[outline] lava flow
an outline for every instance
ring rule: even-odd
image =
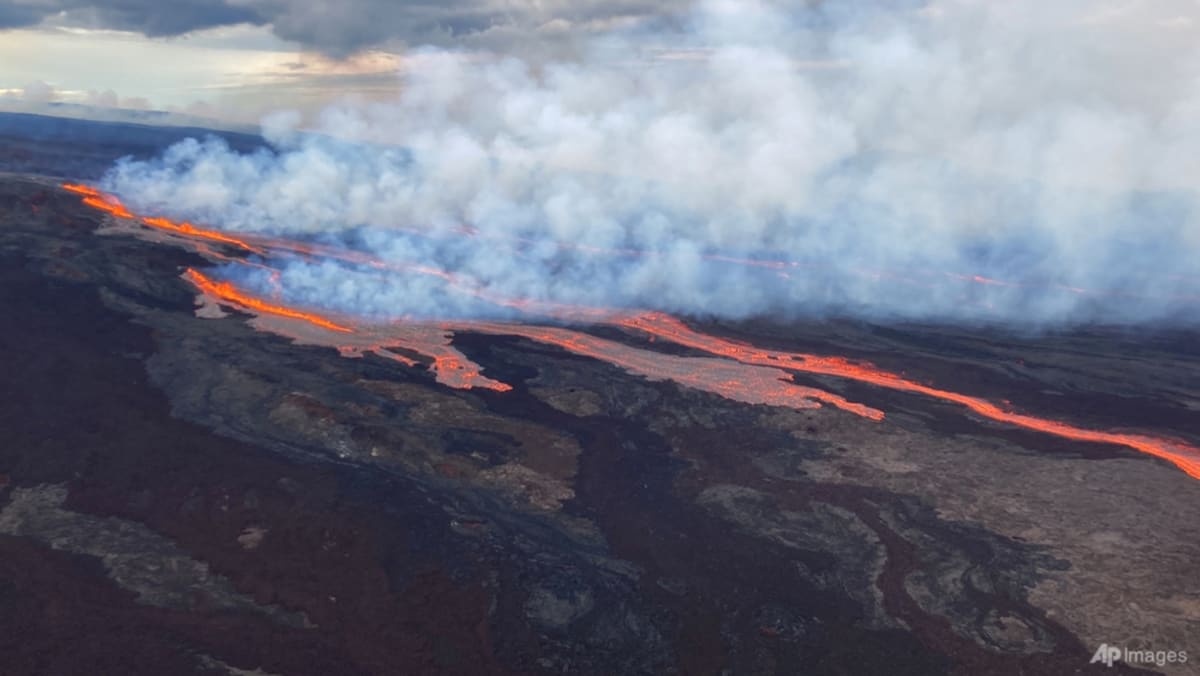
[[[233,246],[252,253],[263,254],[263,250],[250,244],[246,240],[237,238],[218,231],[201,228],[187,222],[178,223],[166,218],[137,216],[132,213],[114,196],[103,193],[87,186],[75,184],[63,184],[64,189],[84,196],[83,203],[86,205],[119,218],[136,220],[149,227],[189,238],[195,238]]]
[[[791,374],[778,368],[741,364],[727,360],[696,357],[682,357],[641,349],[566,328],[496,323],[470,322],[448,325],[457,330],[522,337],[540,343],[556,346],[568,352],[607,362],[650,380],[669,380],[696,389],[717,394],[727,399],[754,404],[765,404],[799,409],[816,408],[823,402],[872,420],[883,420],[883,412],[819,389],[793,384]]]
[[[1061,422],[1008,411],[984,399],[925,385],[865,363],[856,363],[840,358],[798,353],[772,351],[695,331],[676,318],[660,313],[642,313],[617,321],[621,326],[640,331],[661,339],[746,363],[853,380],[894,390],[915,393],[961,405],[988,419],[1077,441],[1121,445],[1169,461],[1194,478],[1200,479],[1200,449],[1182,442],[1142,435],[1107,432],[1085,429]]]
[[[605,361],[649,380],[668,380],[737,401],[807,409],[825,403],[877,421],[883,418],[883,412],[818,389],[793,384],[789,373],[777,368],[743,364],[723,359],[681,357],[644,350],[569,329],[494,322],[400,323],[362,326],[356,330],[323,316],[271,303],[242,292],[228,282],[217,282],[190,268],[183,274],[202,294],[219,302],[264,315],[299,322],[295,324],[260,322],[258,326],[290,337],[295,341],[319,344],[335,344],[344,356],[358,356],[367,351],[414,367],[418,362],[392,350],[400,349],[432,358],[430,369],[440,383],[462,389],[483,388],[507,392],[512,386],[481,375],[481,367],[449,345],[454,331],[516,336],[561,348],[568,352]],[[303,328],[305,326],[352,335],[326,336]]]
[[[460,389],[484,388],[504,392],[512,389],[510,385],[482,375],[480,367],[450,345],[451,335],[448,328],[426,323],[408,323],[392,325],[367,325],[356,329],[322,315],[267,301],[241,291],[229,282],[217,282],[190,267],[183,275],[203,296],[220,304],[231,305],[256,315],[255,328],[286,336],[298,343],[335,346],[343,356],[356,357],[368,352],[411,366],[416,366],[418,362],[392,350],[406,350],[430,358],[430,369],[441,384]]]
[[[1007,410],[984,399],[926,385],[871,365],[840,358],[765,349],[696,331],[674,317],[656,312],[622,315],[603,309],[574,307],[491,297],[451,273],[427,266],[405,265],[394,270],[434,275],[485,300],[543,316],[591,320],[716,355],[720,359],[673,356],[637,348],[565,328],[489,322],[423,323],[360,325],[350,319],[338,320],[262,299],[239,290],[228,282],[217,282],[191,268],[184,274],[205,296],[259,314],[260,327],[307,342],[336,346],[348,357],[370,352],[413,366],[416,361],[391,350],[405,350],[429,357],[438,381],[454,387],[509,391],[510,385],[482,376],[480,367],[449,345],[455,330],[519,336],[612,364],[652,380],[669,380],[738,401],[808,409],[826,403],[873,420],[883,419],[883,412],[815,388],[790,383],[792,371],[851,380],[958,404],[984,418],[1072,440],[1124,446],[1171,462],[1193,478],[1200,479],[1200,450],[1183,442],[1145,435],[1098,431]],[[253,242],[163,219],[134,216],[116,199],[86,186],[67,184],[64,189],[83,195],[83,203],[122,219],[135,219],[148,226],[180,237],[234,245],[267,258],[283,254],[331,258],[379,269],[393,270],[394,266],[364,253],[288,241],[257,238]],[[1009,283],[971,275],[974,283],[993,285]],[[308,335],[296,327],[315,329],[316,334]],[[262,324],[268,317],[285,324]]]
[[[196,270],[190,268],[184,273],[184,277],[204,293],[251,310],[277,316],[300,320],[321,328],[340,333],[352,333],[353,329],[333,322],[317,314],[296,310],[283,305],[273,304],[241,292],[229,282],[215,282]]]

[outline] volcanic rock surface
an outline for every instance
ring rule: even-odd
[[[520,337],[456,331],[451,345],[512,390],[448,388],[427,371],[370,352],[355,358],[258,330],[235,308],[198,318],[195,289],[180,274],[206,262],[194,253],[122,234],[98,234],[107,219],[43,176],[0,175],[0,384],[0,673],[531,674],[1006,674],[1141,673],[1088,663],[1099,644],[1195,651],[1192,665],[1162,667],[1165,673],[1187,673],[1200,657],[1200,482],[1168,463],[1120,446],[1083,443],[989,421],[951,403],[825,376],[796,376],[796,381],[887,413],[880,422],[831,406],[800,409],[736,401]],[[829,323],[707,325],[705,331],[760,345],[865,360],[918,380],[1089,428],[1162,434],[1194,445],[1200,441],[1200,353],[1194,332],[1101,328],[1032,336],[981,329]],[[645,337],[607,331],[609,339],[645,346]],[[48,141],[34,148],[52,158],[66,151]]]

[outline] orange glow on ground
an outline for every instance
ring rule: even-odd
[[[353,329],[333,322],[317,314],[296,310],[286,306],[269,303],[258,298],[245,294],[228,282],[215,282],[196,270],[188,268],[184,274],[185,278],[206,294],[247,309],[272,315],[294,319],[309,323],[315,326],[339,333],[352,333]]]
[[[428,266],[389,263],[363,252],[279,239],[256,237],[236,238],[219,231],[201,228],[187,222],[177,223],[165,218],[139,217],[128,211],[117,198],[85,185],[65,183],[63,189],[86,196],[83,203],[121,218],[139,219],[145,225],[184,235],[232,245],[261,255],[267,247],[302,255],[324,257],[386,270],[424,274],[441,277],[453,288],[470,294],[490,303],[531,313],[578,321],[599,320],[611,315],[610,311],[545,301],[504,298],[488,292],[469,278]],[[474,228],[464,226],[452,229],[453,234],[476,238],[485,238],[512,247],[519,253],[520,247],[547,244],[564,251],[580,251],[592,254],[636,258],[651,258],[660,254],[656,251],[631,248],[609,248],[564,242],[551,242],[516,236],[510,237],[494,234],[485,234]],[[944,272],[942,276],[959,282],[988,287],[1052,289],[1082,296],[1121,298],[1143,298],[1135,294],[1088,289],[1055,282],[1023,282],[995,279],[979,275]],[[802,268],[829,268],[827,264],[776,259],[748,258],[709,253],[701,256],[704,260],[771,270],[784,280],[793,278],[787,270]],[[884,280],[929,288],[936,285],[893,270],[857,268],[847,268],[848,272],[879,282]],[[1176,295],[1167,297],[1178,302],[1200,303],[1200,295]],[[418,229],[398,227],[394,229],[425,237],[432,237],[430,233]]]
[[[84,204],[91,207],[107,213],[118,218],[133,218],[133,216],[120,202],[105,196],[87,196],[82,200]]]
[[[414,368],[420,363],[416,360],[394,350],[401,350],[418,354],[431,360],[428,369],[439,383],[457,389],[485,389],[501,392],[513,390],[511,385],[483,375],[483,368],[451,345],[453,334],[447,327],[428,323],[404,323],[385,326],[362,327],[353,341],[344,341],[336,347],[344,356],[355,357],[369,352]]]
[[[199,228],[187,222],[177,223],[166,218],[150,217],[141,217],[140,221],[147,226],[181,235],[187,237],[193,237],[215,242],[232,245],[253,253],[264,254],[263,250],[251,245],[246,241],[217,231]]]
[[[271,238],[242,239],[168,219],[134,216],[115,198],[87,186],[64,183],[63,189],[83,196],[83,203],[119,218],[136,219],[147,226],[189,239],[228,244],[265,256],[282,253],[334,259],[378,269],[431,275],[483,300],[533,314],[561,319],[604,323],[712,354],[723,359],[678,357],[632,347],[565,328],[486,322],[459,322],[437,326],[425,324],[350,327],[351,319],[342,324],[317,314],[274,303],[246,294],[227,282],[215,282],[192,268],[184,276],[207,296],[259,314],[355,338],[350,344],[321,336],[305,338],[319,344],[332,344],[349,355],[372,352],[410,366],[417,362],[388,348],[398,348],[427,356],[439,382],[462,389],[480,387],[506,392],[511,386],[481,375],[481,368],[449,345],[454,330],[519,336],[610,363],[652,380],[670,380],[741,402],[805,408],[828,404],[873,420],[882,420],[885,413],[819,389],[795,385],[789,371],[846,379],[959,404],[983,418],[1071,440],[1124,446],[1171,462],[1193,478],[1200,479],[1200,450],[1183,442],[1145,435],[1092,430],[1005,409],[984,399],[922,384],[868,364],[832,357],[765,349],[696,331],[674,317],[656,311],[622,316],[611,310],[495,296],[471,280],[434,267],[389,263],[362,252]],[[774,269],[798,267],[800,263],[711,257],[715,260]],[[971,275],[946,274],[951,278],[991,286],[1016,286],[1020,284]],[[648,255],[637,250],[621,249],[609,253],[633,256]],[[271,329],[297,338],[294,325]],[[1069,288],[1074,293],[1090,293],[1082,289]],[[271,278],[278,284],[277,270]]]
[[[97,190],[86,185],[66,183],[61,188],[70,192],[86,196],[94,197],[98,197],[102,194]]]
[[[502,392],[511,390],[511,385],[483,376],[481,367],[450,345],[451,334],[448,329],[431,324],[398,324],[391,326],[365,325],[356,329],[324,316],[268,301],[246,293],[227,282],[217,282],[190,267],[182,276],[207,297],[259,315],[256,326],[261,329],[287,336],[298,342],[336,347],[343,356],[354,357],[370,352],[408,366],[417,366],[419,362],[392,350],[401,348],[427,357],[433,361],[429,367],[438,382],[459,389],[483,388]]]
[[[86,205],[116,217],[115,232],[128,226],[128,233],[138,235],[137,224],[147,225],[151,232],[164,234],[168,240],[172,238],[183,242],[207,259],[259,268],[268,272],[273,278],[278,276],[278,271],[267,265],[223,253],[210,244],[232,244],[245,251],[265,255],[265,251],[252,247],[216,231],[207,231],[186,224],[182,227],[166,219],[139,217],[129,211],[113,196],[104,194],[88,186],[64,184],[63,189],[85,196],[82,202]],[[148,238],[158,244],[165,240]]]
[[[742,364],[730,360],[676,356],[633,347],[566,328],[480,322],[450,324],[454,328],[470,332],[519,336],[537,342],[558,347],[568,352],[613,364],[628,372],[653,380],[669,380],[699,390],[716,394],[731,400],[753,404],[762,404],[799,409],[815,408],[824,403],[876,421],[884,419],[883,412],[819,389],[793,384],[791,374],[777,368]]]
[[[251,245],[245,240],[237,238],[219,231],[201,228],[187,222],[178,223],[169,219],[160,217],[145,217],[137,216],[124,207],[118,198],[87,186],[67,183],[62,185],[63,189],[84,196],[83,203],[88,206],[107,213],[117,218],[134,219],[149,227],[169,232],[190,238],[196,238],[238,247],[253,253],[263,254],[264,251]]]
[[[835,357],[766,350],[750,345],[697,332],[679,320],[661,313],[643,313],[618,320],[618,325],[646,333],[655,337],[749,364],[763,365],[802,372],[848,379],[894,390],[915,393],[961,405],[984,418],[1068,439],[1086,442],[1121,445],[1171,462],[1193,478],[1200,479],[1200,450],[1182,442],[1142,435],[1089,430],[1061,422],[1009,411],[983,399],[922,384],[865,363],[858,363]]]

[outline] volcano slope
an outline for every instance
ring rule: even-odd
[[[1,377],[4,389],[0,474],[0,673],[221,673],[332,674],[638,673],[993,674],[1136,673],[1129,665],[1088,664],[1099,644],[1200,653],[1200,483],[1174,465],[1123,446],[1079,442],[986,420],[951,402],[831,376],[796,374],[797,382],[886,413],[881,421],[833,406],[798,408],[739,401],[520,336],[457,330],[451,346],[508,388],[449,388],[424,368],[369,352],[352,359],[324,346],[299,344],[247,321],[247,307],[207,300],[197,317],[198,290],[183,273],[209,262],[195,253],[111,228],[112,220],[46,178],[9,174],[0,181]],[[969,329],[831,323],[694,325],[698,330],[767,347],[867,360],[912,379],[1090,429],[1158,434],[1195,445],[1200,439],[1200,358],[1193,333],[1097,329],[1030,338]],[[647,336],[609,327],[592,333],[628,346],[647,347]],[[1192,665],[1168,664],[1148,671],[1185,674]]]

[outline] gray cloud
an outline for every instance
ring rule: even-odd
[[[552,43],[564,42],[611,27],[615,23],[633,20],[655,20],[680,14],[690,0],[575,0],[183,0],[168,2],[149,0],[11,0],[0,4],[0,28],[26,27],[63,12],[65,23],[140,32],[148,36],[172,36],[212,27],[243,23],[270,24],[279,37],[337,56],[376,46],[449,45],[508,49],[532,39]]]
[[[90,19],[89,23],[100,27],[139,32],[150,37],[174,36],[206,28],[244,23],[265,23],[265,17],[252,8],[236,6],[232,2],[216,0],[173,0],[169,2],[157,2],[142,0],[111,0],[105,3],[81,3],[74,11]]]
[[[27,102],[36,103],[43,103],[53,101],[57,96],[57,92],[53,86],[43,81],[35,81],[24,86],[22,93],[22,99]]]
[[[27,27],[38,24],[49,12],[38,6],[30,6],[5,2],[0,4],[0,29]]]
[[[85,0],[10,0],[0,4],[0,29],[31,26],[61,14],[69,24],[138,32],[151,37],[173,36],[207,28],[244,23],[262,24],[266,20],[252,8],[238,6],[226,0],[180,0],[167,3],[150,0],[108,0],[100,2]]]

